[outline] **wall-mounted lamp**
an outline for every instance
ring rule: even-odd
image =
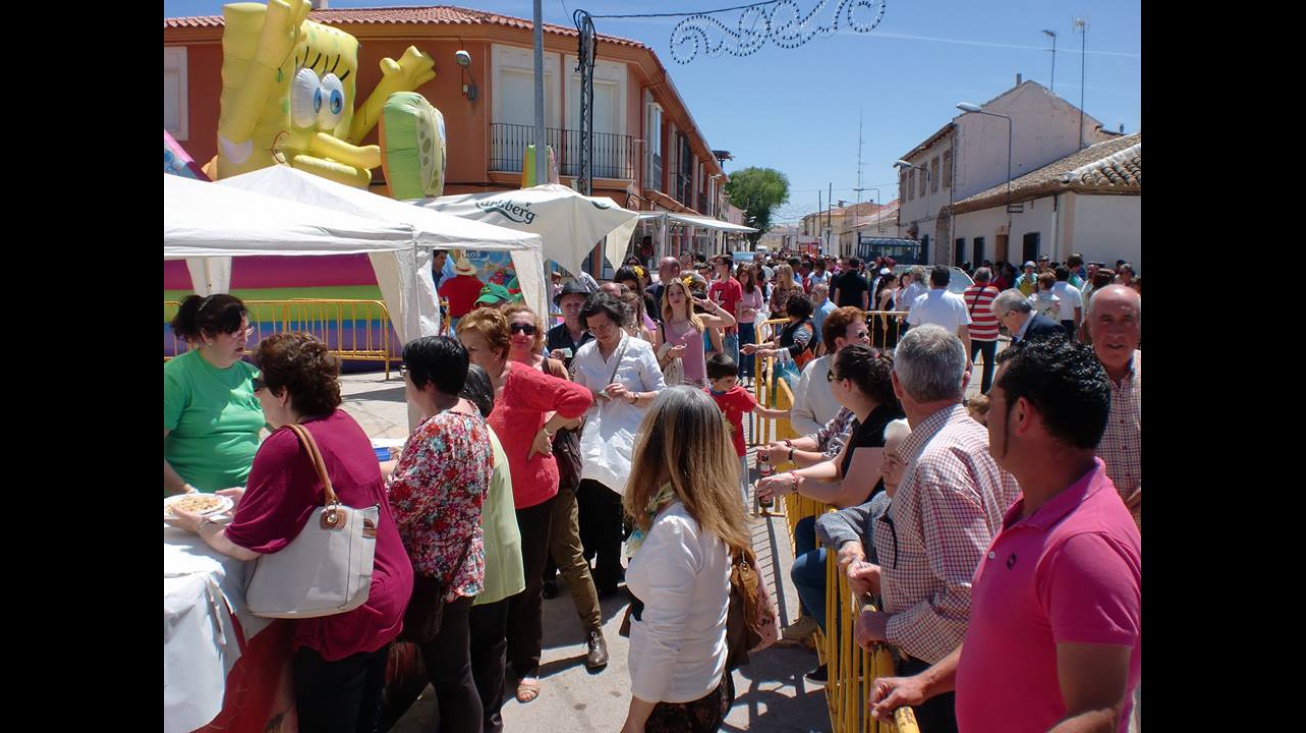
[[[454,60],[461,70],[462,88],[462,92],[469,101],[476,101],[478,93],[478,88],[473,78],[469,69],[472,60],[470,53],[465,50],[457,50],[454,55]]]

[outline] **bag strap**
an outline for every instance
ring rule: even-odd
[[[474,534],[469,539],[466,546],[459,559],[453,567],[448,578],[443,581],[443,586],[450,586],[454,577],[464,564],[470,552],[474,539]]]
[[[324,505],[339,504],[339,499],[335,492],[330,478],[327,472],[320,450],[310,432],[303,426],[299,424],[291,424],[287,426],[297,437],[306,450],[310,459],[313,463],[324,490]]]
[[[622,341],[617,354],[613,369],[607,384],[611,384],[615,381],[615,376],[619,369],[621,360],[624,356],[624,354],[628,345],[628,341],[631,337],[627,334],[623,334]]]

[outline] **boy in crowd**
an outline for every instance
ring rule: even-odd
[[[747,447],[744,439],[742,418],[744,414],[757,414],[764,418],[780,420],[790,418],[790,411],[761,406],[748,391],[738,385],[739,377],[738,365],[725,354],[717,353],[706,361],[706,371],[710,386],[707,390],[722,411],[729,425],[729,431],[740,462],[740,481],[741,499],[746,510],[750,509],[748,495]]]

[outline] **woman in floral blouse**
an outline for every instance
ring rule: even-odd
[[[407,397],[420,413],[421,421],[407,441],[386,487],[401,538],[418,577],[443,581],[447,590],[441,625],[435,637],[422,645],[423,660],[438,699],[442,730],[457,733],[481,730],[483,709],[471,672],[468,614],[475,597],[483,590],[484,550],[480,516],[493,471],[493,454],[486,423],[475,408],[459,401],[469,365],[468,353],[456,339],[435,335],[410,342],[404,347],[402,371]]]

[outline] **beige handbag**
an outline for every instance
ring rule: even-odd
[[[314,510],[304,528],[286,547],[275,553],[263,555],[247,567],[246,604],[253,615],[274,618],[311,618],[344,613],[355,609],[367,602],[373,572],[379,510],[378,504],[361,510],[342,506],[333,488],[317,445],[309,432],[300,424],[288,426],[297,436],[314,463],[323,489],[324,505]]]

